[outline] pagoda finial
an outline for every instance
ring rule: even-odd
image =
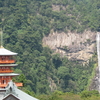
[[[4,48],[1,44],[0,48]]]
[[[3,30],[1,30],[1,47],[3,47]]]

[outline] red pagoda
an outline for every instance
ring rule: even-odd
[[[9,84],[7,83],[11,81],[13,77],[20,75],[16,73],[13,73],[14,71],[13,72],[12,67],[17,66],[17,64],[15,64],[15,60],[14,57],[15,55],[16,57],[17,53],[12,52],[8,50],[1,46],[0,49],[0,88],[4,88]],[[21,83],[15,83],[17,87],[18,86],[23,86],[23,84]]]

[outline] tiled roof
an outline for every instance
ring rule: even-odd
[[[35,98],[22,91],[21,90],[16,88],[15,90],[18,95],[18,97],[22,100],[39,100]]]

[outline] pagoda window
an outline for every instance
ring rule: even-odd
[[[5,57],[2,57],[2,60],[5,60]]]
[[[9,60],[11,56],[8,56],[8,58]]]
[[[9,57],[5,56],[5,60],[8,60],[8,58]]]
[[[9,56],[9,60],[12,60],[12,56]]]
[[[4,84],[4,80],[2,80],[3,85]]]
[[[2,83],[5,84],[6,84],[6,80],[2,80]]]

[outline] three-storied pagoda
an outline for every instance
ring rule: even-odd
[[[11,68],[15,66],[17,66],[17,64],[15,64],[15,61],[14,56],[18,54],[13,52],[12,52],[6,49],[2,46],[0,48],[0,88],[5,88],[7,86],[8,82],[10,82],[14,76],[18,76],[20,74],[14,73],[13,74],[13,70]],[[17,87],[18,86],[22,86],[22,83],[15,83]]]

